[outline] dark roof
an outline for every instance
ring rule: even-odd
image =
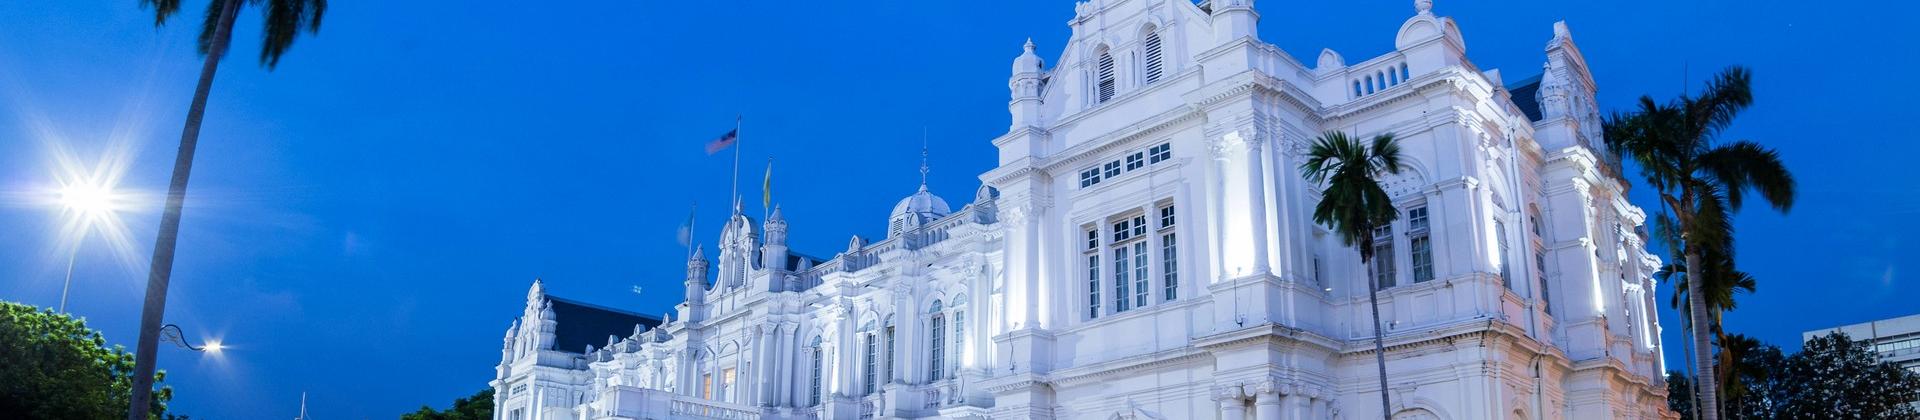
[[[1528,117],[1529,121],[1539,121],[1543,118],[1537,98],[1537,91],[1541,82],[1541,76],[1536,76],[1519,81],[1507,87],[1514,104]]]
[[[598,348],[606,346],[607,336],[628,337],[633,333],[635,324],[644,325],[650,329],[658,326],[662,322],[659,318],[548,295],[556,322],[556,350],[571,352],[582,352],[588,344]]]

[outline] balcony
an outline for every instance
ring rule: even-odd
[[[591,404],[592,419],[613,420],[675,419],[749,420],[760,420],[761,414],[757,407],[708,400],[656,390],[626,386],[611,386],[602,391],[598,400]]]

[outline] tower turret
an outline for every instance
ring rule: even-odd
[[[702,312],[703,307],[707,307],[707,249],[703,247],[693,247],[693,257],[687,257],[687,279],[684,284],[687,288],[687,312],[684,317],[690,319]],[[667,318],[662,318],[663,325]]]
[[[788,225],[783,216],[779,206],[775,206],[765,225],[766,234],[761,255],[762,259],[761,266],[772,273],[770,284],[770,290],[784,290],[782,285],[778,284],[787,270],[786,261],[789,255],[787,240]]]
[[[1254,9],[1254,0],[1213,0],[1211,21],[1216,45],[1224,45],[1243,38],[1257,39],[1257,24],[1260,16]]]
[[[1011,129],[1040,125],[1041,92],[1043,60],[1036,55],[1034,42],[1029,38],[1024,45],[1023,53],[1014,60],[1009,85],[1011,96],[1009,110],[1012,117]]]

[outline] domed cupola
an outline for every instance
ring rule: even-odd
[[[890,213],[888,235],[891,237],[938,219],[951,213],[948,203],[943,199],[929,192],[925,184],[922,184],[917,192],[899,201]]]

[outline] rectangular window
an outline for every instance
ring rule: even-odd
[[[1395,286],[1396,272],[1394,261],[1394,251],[1391,225],[1375,228],[1374,254],[1371,263],[1371,270],[1373,274],[1373,284],[1374,290],[1382,290]]]
[[[1143,152],[1136,152],[1125,157],[1125,169],[1131,171],[1145,166],[1145,156]]]
[[[1156,164],[1171,159],[1170,143],[1164,143],[1148,148],[1149,163]]]
[[[1129,269],[1130,257],[1130,248],[1124,245],[1114,247],[1114,285],[1116,292],[1114,309],[1116,313],[1124,312],[1130,309],[1129,302],[1129,275],[1133,272]]]
[[[1314,283],[1315,284],[1321,287],[1325,287],[1325,284],[1323,275],[1322,260],[1318,255],[1315,255],[1312,260],[1311,273]]]
[[[1541,304],[1547,314],[1552,315],[1550,289],[1548,285],[1546,255],[1543,250],[1536,250],[1535,255],[1536,264],[1538,271],[1538,277],[1540,289],[1540,295]]]
[[[864,357],[863,384],[863,395],[875,392],[877,381],[877,338],[870,332],[865,334]]]
[[[1096,167],[1081,171],[1080,176],[1080,187],[1084,188],[1096,185],[1101,182],[1101,174],[1100,168]]]
[[[724,401],[732,402],[734,398],[731,391],[734,389],[736,374],[735,369],[731,368],[723,369],[720,382],[720,396]]]
[[[1121,173],[1122,167],[1122,162],[1119,160],[1114,160],[1103,165],[1104,171],[1104,176],[1107,178],[1112,178],[1116,177]]]
[[[1423,233],[1412,238],[1410,244],[1412,261],[1413,281],[1418,283],[1434,280],[1434,270],[1430,236]]]
[[[1086,232],[1086,250],[1093,250],[1097,249],[1099,244],[1098,235],[1099,233],[1097,229],[1091,229]]]
[[[1134,289],[1135,307],[1143,307],[1147,305],[1150,291],[1149,284],[1149,257],[1147,240],[1133,242],[1133,249],[1135,273],[1134,278],[1135,282]]]
[[[1131,220],[1123,220],[1125,219],[1113,223],[1113,241],[1117,243],[1125,241],[1133,237],[1133,232]]]
[[[945,351],[945,322],[943,314],[935,313],[931,318],[930,338],[931,342],[929,348],[930,353],[929,364],[929,380],[937,380],[944,377]]]
[[[1176,214],[1174,206],[1167,206],[1160,208],[1159,213],[1160,222],[1159,229],[1167,229],[1173,227],[1176,222]]]
[[[811,350],[812,355],[811,364],[810,405],[819,405],[821,401],[822,389],[823,349],[816,344]]]
[[[1433,280],[1435,276],[1428,209],[1425,205],[1408,210],[1409,221],[1411,262],[1413,281],[1419,283]]]
[[[956,310],[954,314],[953,328],[954,332],[955,356],[959,356],[966,349],[967,337],[965,334],[965,312]]]
[[[1088,309],[1087,315],[1089,319],[1095,319],[1099,317],[1100,313],[1100,279],[1098,271],[1100,265],[1099,256],[1096,254],[1090,254],[1085,256],[1087,261],[1086,268],[1087,271]]]
[[[701,393],[703,398],[709,400],[713,399],[713,374],[703,374],[702,376]]]
[[[883,369],[883,380],[891,382],[894,377],[894,366],[896,362],[895,343],[895,326],[889,325],[884,328],[885,342],[885,362]]]
[[[1505,230],[1504,222],[1496,220],[1495,224],[1499,256],[1500,260],[1499,273],[1504,287],[1509,290],[1513,288],[1511,277],[1509,259],[1509,242]]]
[[[1168,232],[1162,235],[1162,257],[1164,292],[1164,301],[1170,301],[1176,300],[1178,296],[1178,257],[1176,237],[1174,232]]]

